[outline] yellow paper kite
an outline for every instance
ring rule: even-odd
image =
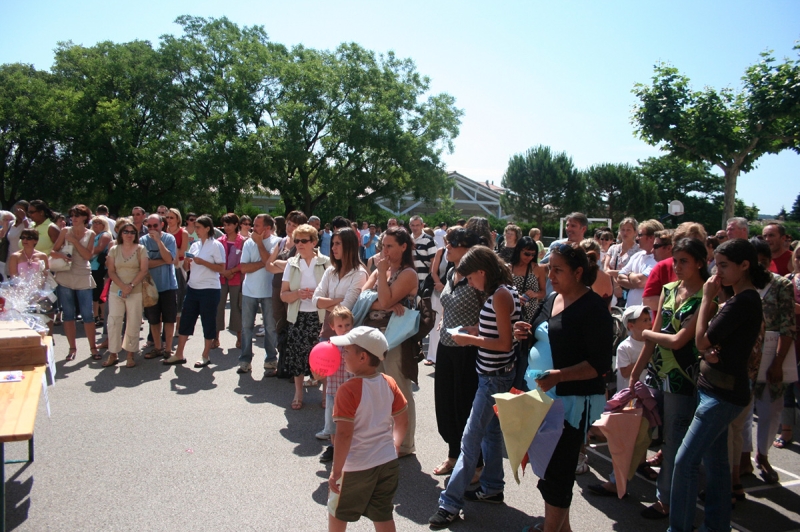
[[[523,394],[504,393],[492,395],[496,402],[496,409],[504,439],[507,452],[515,480],[520,483],[518,472],[519,467],[553,401],[554,400],[537,389]]]

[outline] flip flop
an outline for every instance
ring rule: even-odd
[[[437,476],[441,476],[450,474],[453,470],[455,464],[450,462],[449,460],[445,460],[438,466],[433,470],[433,474]]]
[[[162,361],[163,364],[168,365],[172,365],[187,364],[187,359],[183,358],[170,357],[170,358],[163,360]]]
[[[655,481],[658,477],[658,473],[651,468],[647,463],[643,463],[637,467],[636,472],[640,474],[651,481]]]
[[[794,441],[792,438],[786,439],[781,437],[777,437],[772,444],[774,448],[783,449],[790,447]]]
[[[202,360],[195,363],[194,366],[196,368],[202,368],[208,366],[210,363],[210,359],[202,359]]]
[[[119,359],[116,357],[112,358],[111,355],[102,365],[102,367],[109,367],[117,365],[119,363]]]
[[[293,410],[300,410],[303,406],[303,401],[299,400],[293,400],[291,404],[292,411]]]

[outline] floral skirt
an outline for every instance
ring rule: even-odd
[[[312,348],[318,343],[321,326],[318,313],[314,312],[299,312],[295,323],[289,325],[285,351],[284,369],[293,376],[310,375],[309,360],[309,354]]]

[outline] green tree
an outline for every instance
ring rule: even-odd
[[[280,91],[276,99],[270,127],[259,128],[265,172],[261,183],[266,187],[279,190],[288,209],[299,208],[310,214],[325,201],[335,201],[350,218],[363,206],[372,204],[379,197],[398,198],[409,191],[416,199],[432,201],[444,194],[448,183],[441,159],[443,151],[452,151],[452,140],[457,136],[462,112],[454,106],[454,99],[445,93],[423,97],[429,88],[429,79],[417,73],[412,60],[400,60],[392,54],[378,55],[355,44],[343,44],[334,51],[319,51],[298,46],[292,49],[280,73]]]
[[[764,52],[760,62],[749,67],[743,77],[743,88],[738,93],[729,88],[717,91],[712,88],[696,91],[690,90],[689,79],[674,68],[665,64],[656,65],[652,85],[636,84],[633,92],[640,100],[634,110],[633,123],[640,138],[652,145],[657,145],[684,160],[695,162],[707,162],[722,169],[725,181],[724,206],[722,222],[733,215],[737,179],[740,173],[750,171],[759,157],[767,153],[777,153],[786,149],[800,150],[800,61],[787,59],[778,65],[770,52]],[[800,51],[800,43],[793,49]]]
[[[74,94],[58,85],[57,81],[49,72],[36,70],[33,66],[22,64],[4,64],[0,68],[0,202],[4,209],[8,209],[20,199],[44,199],[50,202],[67,197],[71,188],[67,182],[59,181],[59,187],[53,187],[54,177],[61,173],[59,139],[63,132],[64,121],[70,112]]]
[[[671,155],[652,157],[639,162],[638,172],[652,182],[657,183],[657,215],[666,215],[670,201],[677,200],[683,202],[685,215],[680,221],[691,220],[702,224],[707,227],[715,227],[722,213],[721,203],[724,192],[724,178],[711,172],[711,167],[708,163],[700,162],[690,163]]]
[[[63,177],[75,185],[70,191],[82,198],[82,202],[89,204],[106,203],[114,213],[137,204],[151,209],[160,203],[179,204],[180,199],[192,190],[194,184],[186,171],[186,151],[181,132],[181,112],[171,74],[165,67],[163,57],[145,40],[121,44],[103,42],[91,47],[61,43],[56,51],[53,72],[63,86],[72,91],[76,96],[66,121],[63,157],[64,169]]]
[[[738,217],[743,217],[750,221],[754,221],[758,220],[759,214],[759,209],[753,204],[748,207],[741,199],[736,199],[735,206],[734,215]]]
[[[789,220],[800,222],[800,195],[799,193],[795,200],[791,211],[788,216]]]
[[[654,207],[658,200],[658,191],[656,183],[648,177],[641,174],[633,166],[626,164],[612,164],[608,163],[592,166],[584,172],[591,201],[587,210],[591,215],[607,217],[616,221],[628,216],[644,219],[652,217],[654,212]]]
[[[502,186],[507,189],[500,198],[503,209],[524,220],[535,220],[538,226],[543,226],[545,220],[566,213],[580,201],[580,197],[575,197],[581,192],[575,186],[580,179],[571,159],[565,152],[553,153],[549,147],[541,145],[530,149],[523,154],[517,154],[511,157],[506,171],[502,179]],[[565,204],[566,198],[570,199],[569,204]]]

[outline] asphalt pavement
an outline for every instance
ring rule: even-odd
[[[327,479],[331,467],[317,460],[325,445],[313,436],[323,427],[322,390],[307,388],[304,408],[296,412],[289,408],[294,389],[290,381],[264,377],[259,362],[251,374],[237,375],[236,336],[226,331],[221,336],[222,348],[211,351],[211,366],[196,371],[191,365],[200,358],[202,337],[200,323],[186,350],[189,365],[169,366],[138,356],[136,368],[104,367],[90,358],[86,338],[78,338],[78,359],[66,363],[67,345],[62,326],[55,330],[56,384],[49,389],[50,417],[42,399],[35,428],[35,463],[6,465],[8,530],[29,531],[321,531],[327,529]],[[401,459],[401,475],[394,516],[398,531],[426,530],[445,480],[430,473],[446,456],[446,447],[436,431],[433,397],[433,367],[420,366],[420,386],[415,395],[417,410],[417,454]],[[590,449],[590,472],[577,477],[570,516],[573,531],[665,531],[667,521],[646,521],[638,513],[655,500],[655,484],[638,476],[629,484],[629,497],[623,500],[591,495],[585,486],[605,480],[612,469],[607,449],[601,444]],[[749,498],[732,512],[735,530],[782,532],[800,529],[800,444],[788,450],[773,450],[769,458],[781,477],[782,485],[768,486],[757,475],[743,478]],[[544,513],[544,505],[536,486],[536,478],[528,469],[517,486],[506,460],[505,504],[467,503],[463,519],[450,527],[459,531],[519,531]],[[25,459],[27,443],[6,444],[6,459]],[[347,527],[354,531],[373,531],[372,523],[364,519]],[[263,356],[263,348],[256,346],[255,363]]]

